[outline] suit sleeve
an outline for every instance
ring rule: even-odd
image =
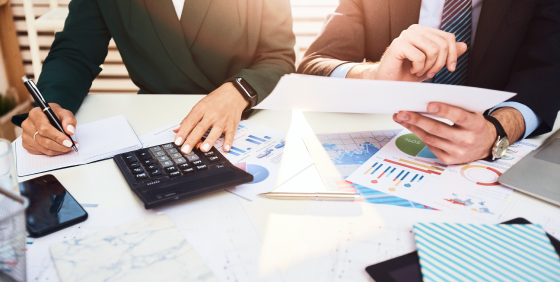
[[[295,72],[295,54],[294,50],[295,40],[295,36],[292,30],[293,21],[291,15],[291,8],[289,0],[264,0],[262,4],[262,18],[257,47],[254,57],[253,62],[249,68],[242,70],[233,77],[243,77],[254,89],[258,94],[258,102],[260,102],[270,94],[280,79],[283,75]]]
[[[47,101],[57,103],[66,109],[76,113],[89,91],[93,80],[97,77],[101,70],[100,66],[104,61],[108,52],[108,46],[111,36],[100,11],[98,4],[95,0],[72,0],[69,5],[69,13],[63,31],[56,33],[51,49],[43,65],[37,86]],[[13,124],[19,125],[27,118],[27,114],[14,116],[12,120]]]
[[[304,58],[298,68],[298,73],[323,76],[329,76],[339,66],[346,63],[355,62],[362,62],[365,57],[365,33],[363,8],[360,0],[341,0],[339,5],[334,14],[329,15],[321,31],[316,39],[307,51]]]
[[[545,0],[538,3],[530,26],[525,39],[516,57],[510,78],[510,81],[505,90],[520,94],[511,99],[527,106],[535,112],[543,121],[540,126],[530,135],[538,135],[551,131],[560,107],[560,1],[556,0]]]

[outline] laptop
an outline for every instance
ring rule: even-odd
[[[550,137],[543,145],[529,154],[503,174],[498,180],[501,184],[557,205],[560,205],[560,129],[555,134]]]

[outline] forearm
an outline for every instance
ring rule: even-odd
[[[375,77],[379,63],[364,62],[355,66],[351,69],[350,70],[345,78],[363,79]]]
[[[490,115],[496,118],[500,122],[507,134],[510,144],[519,140],[524,136],[525,128],[525,124],[523,116],[518,110],[510,107],[504,107],[494,110]]]

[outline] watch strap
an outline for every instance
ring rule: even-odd
[[[495,127],[497,132],[498,140],[503,138],[508,136],[507,135],[507,134],[500,122],[494,117],[489,115],[484,115],[485,119],[491,122]]]
[[[240,93],[243,97],[243,98],[249,102],[249,105],[245,108],[243,112],[245,113],[247,112],[251,112],[253,107],[256,106],[258,100],[258,96],[255,90],[251,87],[247,81],[240,77],[233,77],[229,79],[225,82],[231,82],[234,86]],[[245,86],[240,83],[239,80],[243,80],[244,81],[246,85]],[[250,97],[253,95],[249,92],[254,92],[254,97]]]

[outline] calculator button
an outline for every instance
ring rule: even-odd
[[[134,163],[130,163],[127,165],[131,168],[133,168],[140,167],[140,163],[136,162],[132,162]]]
[[[157,152],[154,152],[154,154],[156,157],[160,156],[164,156],[166,155],[164,151],[161,150]]]
[[[127,163],[129,163],[137,161],[136,157],[131,153],[127,153],[122,155],[123,160]]]
[[[197,161],[193,161],[192,164],[196,166],[198,165],[202,165],[204,163],[200,160],[195,160]]]
[[[158,156],[157,158],[160,162],[169,160],[169,157],[165,156]]]
[[[137,168],[133,168],[132,171],[132,172],[136,174],[144,172],[144,170],[140,167],[135,167]]]
[[[165,149],[169,149],[174,148],[174,147],[173,143],[169,143],[169,144],[162,145],[163,148]]]
[[[182,174],[178,171],[173,172],[169,173],[169,176],[172,177],[180,176]]]
[[[161,147],[157,146],[153,147],[151,147],[150,150],[151,151],[155,153],[156,152],[162,151]]]
[[[208,157],[213,156],[215,155],[213,151],[208,151],[210,152],[206,152],[205,151],[204,156]]]
[[[203,170],[209,168],[205,165],[199,165],[195,167],[197,168],[195,169],[199,170]]]
[[[219,161],[219,157],[217,156],[212,156],[208,157],[208,159],[210,162],[214,162]]]
[[[184,164],[179,164],[178,166],[180,170],[184,170],[191,167],[190,166],[188,163],[182,163]]]
[[[161,175],[161,173],[162,173],[160,169],[155,169],[157,170],[149,171],[150,176],[151,175],[152,176]]]
[[[176,148],[173,148],[165,150],[167,151],[167,153],[171,154],[178,153],[178,150]]]
[[[137,179],[142,179],[147,177],[147,174],[145,173],[139,173],[141,174],[136,174],[135,177]]]
[[[180,158],[184,157],[179,153],[170,153],[170,157],[173,159]]]
[[[220,162],[221,163],[216,163],[209,165],[210,170],[211,169],[215,169],[224,168],[225,166],[224,164]]]
[[[173,172],[178,171],[176,167],[174,166],[168,166],[170,167],[166,167],[165,170],[168,174],[169,173]]]
[[[185,155],[186,158],[191,162],[198,160],[199,160],[199,158],[196,154],[192,153],[192,154]]]
[[[184,158],[180,157],[179,158],[175,158],[172,160],[176,163],[174,164],[182,164],[186,163],[186,160]]]
[[[155,170],[159,168],[157,165],[153,164],[145,166],[146,170],[151,171],[151,170]]]
[[[164,167],[168,167],[173,165],[173,162],[169,160],[167,161],[160,162],[160,164]]]
[[[190,167],[189,168],[183,169],[182,170],[184,174],[191,173],[195,172],[194,168]]]
[[[154,160],[152,159],[145,159],[147,160],[142,160],[142,163],[145,165],[149,165],[154,164]]]
[[[143,149],[141,150],[136,151],[136,155],[140,160],[149,159],[151,158],[151,155],[148,150]]]

